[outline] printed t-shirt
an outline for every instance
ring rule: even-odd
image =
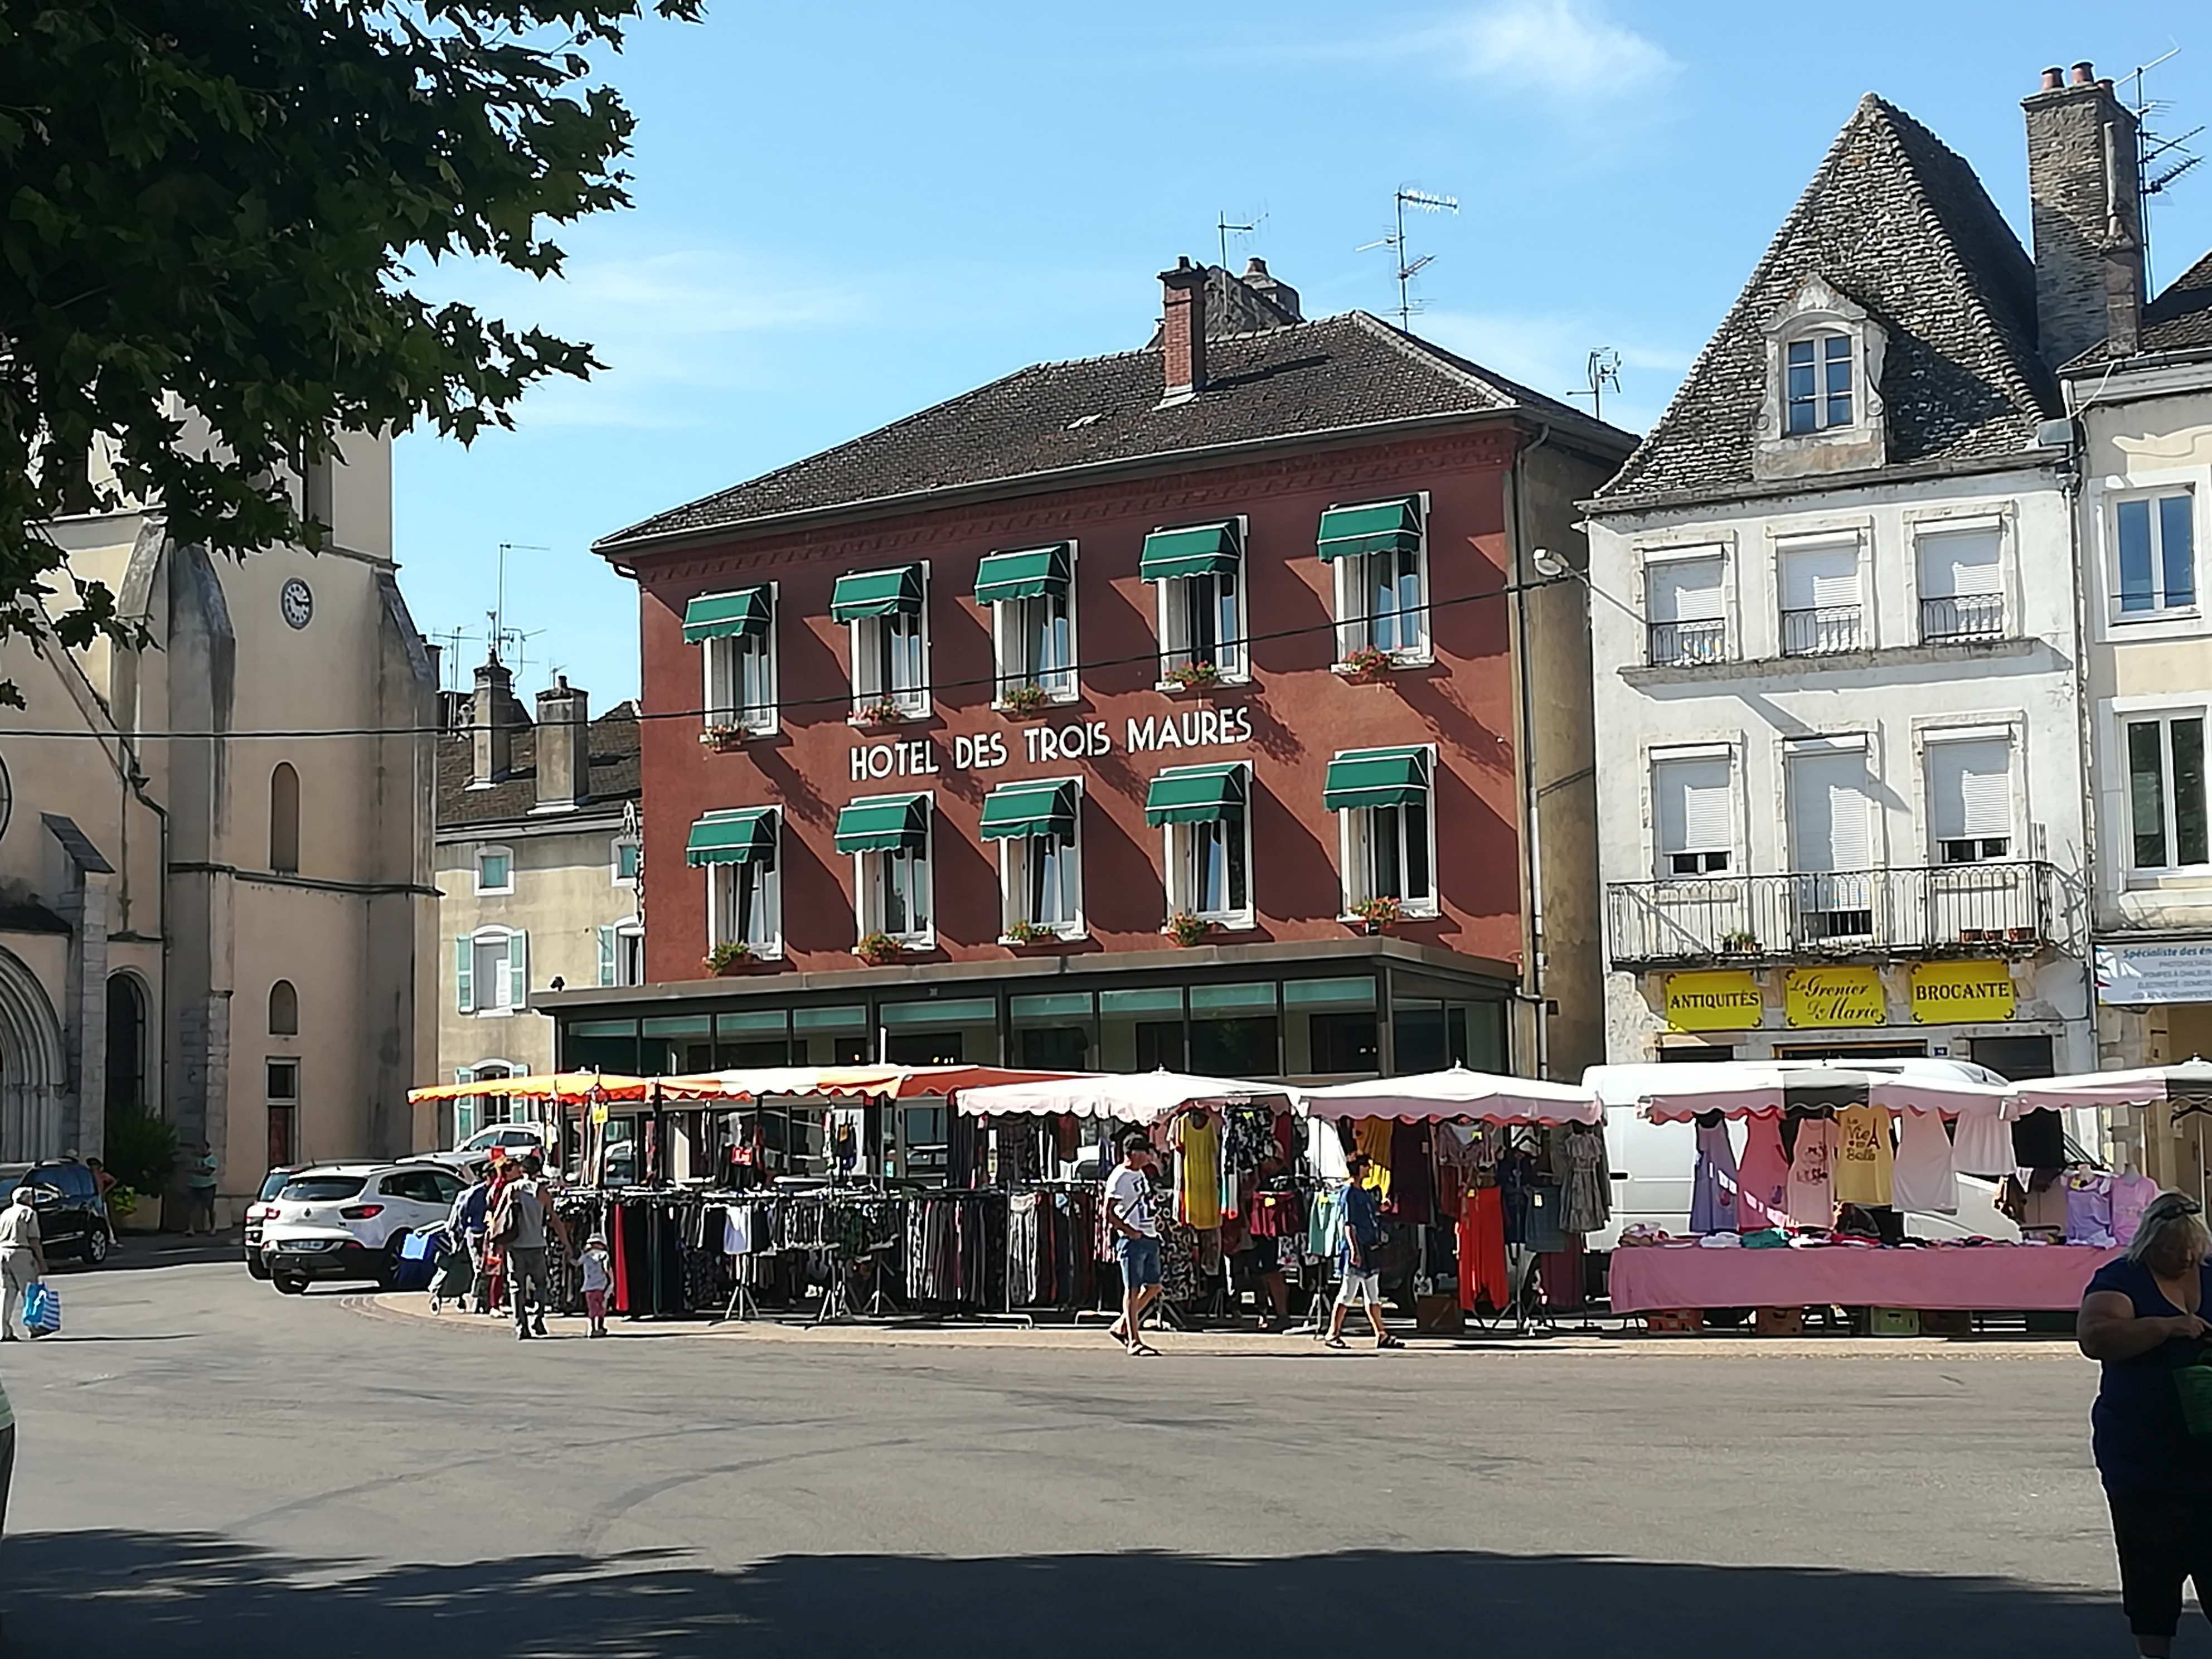
[[[1106,1185],[1107,1203],[1125,1224],[1144,1237],[1158,1237],[1158,1230],[1152,1210],[1153,1194],[1150,1179],[1141,1171],[1126,1164],[1117,1168]]]
[[[1908,1110],[1903,1114],[1892,1182],[1893,1203],[1897,1209],[1933,1213],[1955,1214],[1960,1204],[1952,1142],[1938,1113]]]
[[[1370,1158],[1372,1165],[1366,1185],[1376,1193],[1379,1200],[1388,1201],[1392,1188],[1391,1152],[1395,1125],[1389,1119],[1370,1118],[1358,1120],[1353,1127],[1357,1151]]]
[[[1840,1109],[1837,1115],[1834,1193],[1838,1202],[1876,1206],[1892,1205],[1893,1158],[1887,1111],[1867,1105]]]
[[[1781,1139],[1779,1116],[1753,1116],[1747,1122],[1746,1143],[1738,1170],[1738,1224],[1744,1231],[1790,1225],[1789,1190],[1790,1164]]]
[[[1212,1113],[1188,1112],[1178,1116],[1170,1132],[1170,1141],[1179,1152],[1176,1182],[1179,1220],[1196,1229],[1217,1228],[1221,1223],[1220,1179],[1220,1120]]]
[[[1837,1125],[1826,1118],[1805,1118],[1797,1124],[1789,1179],[1789,1209],[1791,1218],[1798,1226],[1827,1228],[1832,1226],[1836,1216],[1832,1162],[1836,1142]]]

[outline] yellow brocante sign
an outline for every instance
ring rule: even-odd
[[[1911,994],[1913,1021],[1921,1024],[2008,1021],[2014,1018],[2016,1006],[2015,988],[2008,963],[1984,959],[1931,962],[1915,965],[1911,975]]]
[[[1887,1023],[1886,1000],[1878,970],[1869,965],[1790,969],[1785,975],[1785,1019],[1790,1027],[1876,1027]]]
[[[1664,988],[1666,1020],[1671,1030],[1690,1031],[1753,1030],[1761,1024],[1764,1010],[1763,999],[1755,975],[1744,969],[1673,973],[1666,976]]]

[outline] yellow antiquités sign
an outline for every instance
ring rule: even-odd
[[[1789,969],[1785,975],[1785,1019],[1790,1027],[1876,1027],[1887,1024],[1887,1006],[1879,971],[1869,965]]]
[[[1981,959],[1930,962],[1914,966],[1910,978],[1913,1023],[1923,1024],[2008,1021],[2015,1016],[2016,990],[2008,963],[1998,960]]]
[[[1763,997],[1755,974],[1740,969],[1668,974],[1664,981],[1665,1018],[1670,1029],[1686,1031],[1753,1030],[1761,1024],[1764,1011]]]

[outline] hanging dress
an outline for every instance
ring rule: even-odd
[[[1739,1218],[1743,1231],[1749,1231],[1774,1228],[1787,1229],[1790,1222],[1788,1192],[1790,1165],[1782,1141],[1779,1115],[1754,1116],[1748,1121],[1746,1143],[1739,1170]]]
[[[1689,1231],[1700,1235],[1738,1231],[1738,1170],[1726,1120],[1718,1120],[1710,1124],[1700,1123],[1697,1132],[1697,1155]]]

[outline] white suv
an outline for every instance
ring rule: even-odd
[[[502,1156],[523,1156],[533,1152],[545,1157],[550,1126],[534,1122],[512,1121],[480,1129],[451,1151],[416,1154],[416,1160],[437,1163],[457,1168],[471,1168],[487,1161],[495,1151]]]
[[[318,1166],[295,1172],[263,1209],[262,1250],[268,1275],[281,1292],[299,1295],[313,1279],[368,1279],[389,1285],[396,1275],[401,1244],[408,1235],[444,1221],[465,1183],[459,1173],[437,1163],[408,1162],[397,1164],[360,1163]]]

